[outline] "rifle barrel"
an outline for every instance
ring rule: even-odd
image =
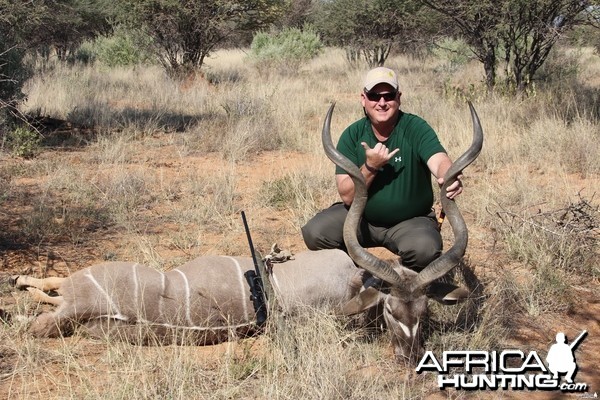
[[[587,334],[587,330],[584,330],[576,339],[571,342],[570,347],[572,349],[579,344],[579,343]]]

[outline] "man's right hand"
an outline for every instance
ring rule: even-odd
[[[366,161],[365,163],[368,168],[378,170],[388,163],[388,161],[401,149],[397,148],[391,151],[382,143],[377,143],[374,148],[370,148],[366,142],[361,142],[362,147],[365,149]]]

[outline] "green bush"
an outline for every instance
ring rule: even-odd
[[[318,35],[310,27],[303,30],[296,28],[289,28],[277,33],[258,32],[254,37],[251,46],[251,52],[252,56],[257,62],[259,66],[288,67],[283,70],[292,70],[303,62],[307,61],[317,56],[323,50],[323,45]]]
[[[112,36],[101,36],[90,42],[85,42],[80,46],[75,55],[75,60],[86,64],[97,61],[109,67],[129,66],[147,63],[151,60],[152,56],[147,50],[149,43],[149,39],[140,33],[121,30],[117,30]]]
[[[109,66],[124,66],[140,64],[148,62],[151,57],[145,50],[144,41],[147,40],[140,36],[130,33],[117,31],[114,36],[100,38],[98,41],[98,60],[103,63]]]
[[[40,151],[41,138],[38,132],[32,130],[26,127],[17,127],[8,133],[7,138],[8,144],[14,155],[25,158],[33,158]]]

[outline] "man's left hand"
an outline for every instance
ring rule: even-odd
[[[457,196],[463,192],[462,177],[462,175],[459,175],[454,183],[451,184],[446,190],[446,195],[449,199],[453,199]],[[444,179],[442,178],[438,178],[437,181],[440,186],[444,184]]]

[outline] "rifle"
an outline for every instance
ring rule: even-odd
[[[578,346],[581,340],[587,336],[587,330],[584,330],[578,337],[569,344],[570,349],[572,350],[577,346]]]
[[[255,269],[247,271],[244,275],[250,287],[251,294],[250,299],[252,300],[255,311],[257,323],[259,327],[265,323],[267,318],[267,295],[264,289],[260,265],[262,265],[262,258],[256,249],[254,248],[252,240],[244,211],[241,211],[241,214],[254,265]]]

